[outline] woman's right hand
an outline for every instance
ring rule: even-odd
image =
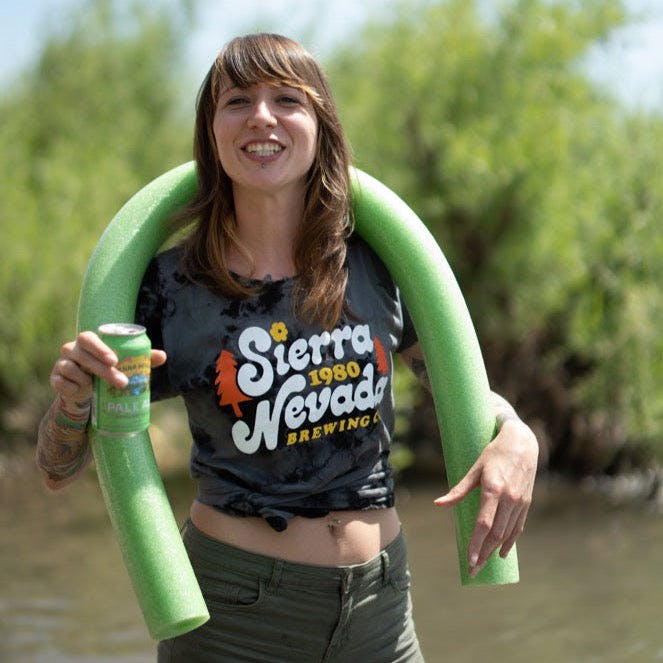
[[[86,331],[78,334],[75,340],[64,344],[61,349],[61,353],[51,373],[50,383],[64,401],[65,406],[79,407],[91,399],[93,390],[93,377],[97,376],[118,388],[124,388],[128,382],[126,375],[116,368],[118,361],[117,355],[94,332]],[[166,360],[166,353],[160,350],[152,350],[152,367],[161,366]]]

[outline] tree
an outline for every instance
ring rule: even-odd
[[[143,185],[168,168],[189,158],[191,126],[178,109],[176,84],[184,18],[178,11],[157,6],[145,11],[125,4],[122,12],[114,11],[111,3],[99,0],[88,2],[65,21],[63,30],[47,35],[38,59],[0,99],[0,150],[4,156],[0,166],[0,215],[6,251],[0,265],[0,399],[4,406],[33,396],[31,384],[47,385],[48,373],[62,341],[73,336],[77,295],[87,261],[102,230],[121,205]]]
[[[236,417],[241,418],[243,414],[239,406],[239,403],[253,400],[252,398],[244,394],[240,389],[237,383],[237,363],[233,354],[226,350],[222,350],[217,359],[215,367],[217,376],[215,380],[219,402],[221,406],[231,405]]]
[[[584,53],[629,19],[618,0],[514,0],[490,4],[467,0],[402,5],[401,13],[372,25],[330,63],[329,70],[358,163],[397,191],[419,214],[439,240],[459,280],[479,334],[493,386],[511,398],[542,433],[543,451],[551,466],[581,472],[609,469],[623,453],[642,443],[663,449],[663,357],[659,330],[663,313],[661,250],[662,156],[654,147],[663,130],[663,118],[634,116],[592,83],[580,65]],[[414,413],[410,426],[432,419]]]
[[[377,336],[373,340],[375,348],[376,360],[376,367],[378,372],[383,375],[387,375],[389,368],[389,364],[386,352],[383,345]]]

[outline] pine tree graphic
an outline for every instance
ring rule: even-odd
[[[384,347],[378,337],[376,337],[373,339],[377,361],[377,370],[380,374],[385,375],[388,373],[389,367],[388,359]]]
[[[218,357],[215,365],[217,376],[215,380],[217,387],[217,394],[220,398],[218,403],[222,406],[231,405],[236,416],[240,418],[243,416],[242,412],[239,407],[239,403],[252,400],[251,398],[242,393],[237,384],[237,363],[232,353],[223,349]]]

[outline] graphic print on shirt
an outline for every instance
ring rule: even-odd
[[[220,351],[215,366],[217,403],[222,407],[230,407],[236,419],[230,431],[236,448],[247,455],[259,450],[263,441],[267,450],[274,450],[278,444],[291,445],[323,439],[335,433],[372,426],[379,420],[378,407],[384,397],[389,378],[389,358],[380,339],[372,335],[368,324],[348,325],[288,342],[289,331],[283,322],[274,322],[269,330],[256,326],[245,328],[238,338],[239,357],[226,349]]]

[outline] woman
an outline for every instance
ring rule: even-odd
[[[194,145],[199,190],[181,217],[196,223],[182,244],[157,256],[146,272],[137,307],[137,321],[145,325],[153,342],[153,398],[184,395],[193,442],[190,468],[199,488],[183,538],[212,616],[209,622],[191,633],[159,644],[159,661],[423,661],[412,621],[406,553],[394,499],[388,455],[393,422],[391,353],[398,352],[426,383],[421,350],[397,289],[380,260],[352,231],[349,203],[349,151],[328,85],[315,60],[298,44],[282,36],[262,34],[236,38],[222,50],[203,84],[198,101]],[[505,401],[494,395],[500,431],[464,479],[435,504],[454,505],[479,484],[482,488],[482,504],[468,552],[469,572],[476,574],[496,548],[506,555],[523,528],[531,497],[537,457],[537,440]],[[56,489],[73,479],[91,459],[86,437],[93,374],[121,388],[126,382],[113,353],[90,331],[64,346],[50,378],[58,397],[41,423],[37,459],[48,486]]]

